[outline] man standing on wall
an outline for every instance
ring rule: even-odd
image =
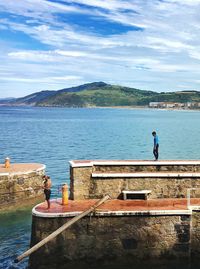
[[[43,187],[45,196],[45,200],[47,201],[47,209],[50,209],[50,201],[51,191],[51,187],[52,183],[51,185],[51,180],[49,176],[44,175],[43,178],[44,179],[43,183]]]
[[[159,153],[158,152],[159,146],[159,142],[158,137],[155,131],[153,131],[152,134],[154,138],[154,143],[153,152],[155,159],[156,162],[158,159]]]

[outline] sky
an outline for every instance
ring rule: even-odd
[[[160,92],[165,91],[200,90],[200,0],[0,0],[0,98],[9,97],[19,97],[43,90],[55,90],[97,81],[103,81],[107,83]]]

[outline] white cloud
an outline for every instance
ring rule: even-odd
[[[192,6],[196,6],[200,4],[200,0],[170,0],[170,2],[179,4]]]
[[[147,46],[152,46],[150,45],[156,46],[156,49],[159,49],[159,47],[162,51],[162,49],[173,50],[175,49],[176,51],[178,48],[178,51],[184,49],[191,49],[192,47],[192,46],[185,44],[179,41],[166,39],[167,38],[155,37],[147,37]]]
[[[124,0],[123,1],[115,0],[110,1],[104,0],[92,0],[94,1],[86,0],[65,0],[66,3],[75,3],[87,5],[91,7],[96,7],[109,10],[112,11],[121,10],[125,10],[129,9],[130,10],[134,10],[138,9],[138,5],[133,2]],[[137,2],[136,0],[135,2]]]
[[[7,0],[5,1],[1,1],[0,3],[0,7],[1,11],[8,12],[15,15],[20,15],[28,18],[32,18],[37,19],[36,22],[41,21],[49,21],[55,22],[57,20],[54,20],[53,15],[54,13],[65,12],[86,13],[86,14],[90,13],[90,11],[77,7],[76,7],[69,5],[65,5],[58,3],[45,0],[26,0],[26,2],[22,1]]]
[[[16,40],[12,43],[0,43],[1,54],[0,59],[0,74],[3,84],[2,89],[10,89],[9,83],[16,83],[16,87],[33,90],[41,84],[48,88],[64,87],[97,80],[102,80],[115,82],[130,86],[161,91],[178,89],[182,85],[191,84],[191,89],[199,86],[198,79],[200,71],[200,44],[199,37],[200,33],[199,18],[199,12],[200,0],[168,0],[164,1],[128,0],[114,0],[110,1],[104,0],[65,0],[60,3],[44,0],[34,0],[20,1],[8,0],[0,2],[0,11],[11,13],[9,17],[0,19],[0,31],[6,31],[14,35],[23,34],[38,43],[38,47],[31,47],[31,41],[27,49],[20,45],[21,40]],[[67,18],[67,14],[87,14],[94,23],[91,27],[76,23],[71,24],[69,19],[67,23],[60,19],[63,14]],[[129,27],[127,33],[120,30],[114,35],[111,30],[115,26],[131,26],[143,28],[139,32]],[[95,20],[108,23],[106,35],[102,33],[95,24]]]
[[[194,90],[194,88],[189,85],[177,85],[178,88],[185,89]]]
[[[200,60],[200,50],[194,50],[196,49],[189,51],[189,53],[190,57],[196,59],[196,60]]]
[[[62,81],[79,80],[83,78],[79,76],[66,76],[56,77],[50,76],[52,77],[35,78],[13,77],[2,77],[1,76],[0,81],[8,81],[21,82],[36,83],[34,82],[43,83],[48,83],[57,82],[61,81],[62,84],[64,82]]]

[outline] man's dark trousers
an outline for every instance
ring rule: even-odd
[[[154,149],[153,148],[153,153],[155,157],[156,160],[158,160],[159,155],[158,151],[159,147],[159,145],[158,143]]]

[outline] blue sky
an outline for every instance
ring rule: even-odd
[[[27,95],[37,91],[46,90],[56,90],[95,81],[103,81],[108,83],[133,87],[146,90],[165,91],[200,90],[200,0],[59,0],[55,1],[41,0],[0,0],[0,97],[18,97]]]

